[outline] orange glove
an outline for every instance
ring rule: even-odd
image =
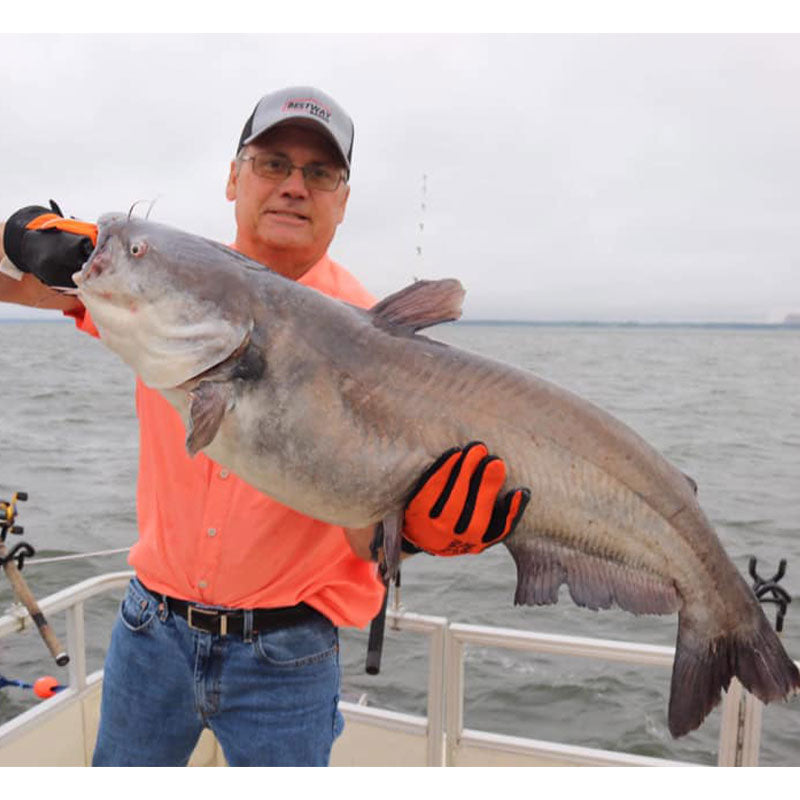
[[[20,271],[30,273],[48,286],[73,287],[72,274],[78,271],[91,254],[96,244],[98,227],[93,223],[84,222],[73,218],[64,218],[58,205],[51,200],[51,210],[41,206],[27,206],[12,214],[7,221],[3,234],[3,243],[6,256]]]
[[[472,442],[462,449],[454,448],[444,453],[425,473],[410,496],[406,506],[403,534],[410,546],[404,540],[404,551],[416,552],[420,549],[439,556],[450,556],[478,553],[503,539],[513,531],[530,499],[530,491],[526,488],[512,489],[500,498],[500,491],[506,477],[505,462],[494,456],[490,456],[485,445],[479,442]]]

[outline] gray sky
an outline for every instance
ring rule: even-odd
[[[261,94],[284,85],[314,84],[335,96],[354,118],[356,126],[351,201],[330,253],[380,297],[419,277],[458,277],[468,289],[465,317],[498,319],[703,320],[775,321],[800,308],[800,102],[800,36],[794,35],[181,35],[170,34],[33,36],[0,34],[0,219],[23,205],[56,199],[67,214],[90,219],[159,196],[151,218],[226,242],[233,240],[233,207],[223,198],[227,169],[243,123]],[[0,305],[1,316],[20,316],[17,308]]]

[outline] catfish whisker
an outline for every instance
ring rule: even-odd
[[[144,220],[148,220],[151,213],[155,204],[163,195],[156,195],[156,196],[151,202]]]
[[[139,204],[146,201],[141,199],[136,201],[132,204],[132,205],[129,210],[128,217],[128,221],[130,222],[134,208]]]

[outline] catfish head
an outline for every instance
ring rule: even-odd
[[[247,290],[246,269],[265,269],[224,246],[165,226],[124,215],[105,215],[99,220],[97,245],[92,255],[73,279],[78,287],[78,296],[90,313],[105,344],[133,368],[146,384],[159,390],[176,387],[221,363],[244,346],[253,327],[252,298]]]

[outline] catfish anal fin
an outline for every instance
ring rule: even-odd
[[[519,541],[512,537],[505,543],[517,565],[518,582],[514,602],[518,605],[534,605],[553,604],[557,602],[559,588],[563,583],[567,583],[572,599],[577,605],[594,609],[607,608],[614,605],[635,614],[672,614],[680,608],[681,602],[676,589],[670,581],[654,573],[571,548],[543,537]]]

